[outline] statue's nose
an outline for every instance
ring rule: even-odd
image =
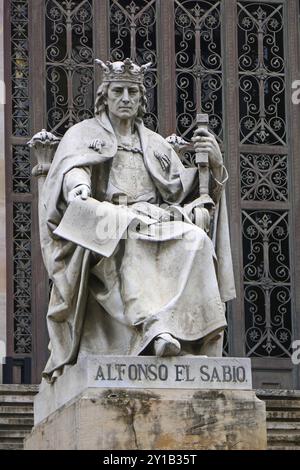
[[[128,105],[129,101],[129,96],[127,88],[126,90],[125,88],[123,94],[122,99],[123,103],[127,103]]]

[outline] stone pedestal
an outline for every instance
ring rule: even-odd
[[[256,397],[254,391],[250,390],[248,360],[223,358],[171,358],[167,359],[151,358],[85,358],[58,379],[54,386],[43,384],[35,402],[35,426],[31,434],[25,441],[25,449],[43,449],[47,450],[74,449],[128,450],[145,449],[150,450],[255,449],[266,449],[266,427],[265,404]],[[149,388],[150,381],[154,385]],[[112,388],[111,381],[116,385]]]

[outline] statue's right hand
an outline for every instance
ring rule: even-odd
[[[91,192],[89,186],[82,184],[83,185],[79,185],[73,189],[68,193],[68,204],[72,202],[75,198],[80,197],[82,198],[80,199],[86,200],[91,194]]]

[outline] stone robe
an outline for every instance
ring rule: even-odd
[[[235,297],[225,198],[222,184],[215,181],[212,187],[212,196],[216,203],[216,220],[212,242],[202,229],[195,226],[181,208],[191,197],[197,186],[197,169],[185,169],[170,145],[159,135],[144,127],[141,121],[135,120],[142,151],[138,165],[144,165],[144,179],[147,191],[143,193],[143,184],[133,184],[133,197],[128,186],[122,192],[129,195],[130,208],[138,213],[147,213],[154,222],[150,228],[136,232],[133,236],[119,242],[117,249],[109,258],[96,256],[88,250],[56,236],[53,232],[59,224],[67,207],[66,192],[80,184],[91,186],[92,196],[99,201],[108,201],[115,204],[116,187],[122,186],[122,178],[118,178],[118,165],[114,165],[114,158],[120,158],[116,136],[105,112],[100,115],[73,126],[66,134],[60,143],[44,185],[42,197],[46,223],[41,230],[41,244],[45,264],[53,284],[47,317],[51,354],[43,376],[50,381],[61,372],[64,366],[75,363],[79,353],[133,355],[149,353],[151,342],[157,334],[168,332],[183,342],[196,342],[223,329],[226,324],[223,303]],[[162,203],[173,206],[184,219],[167,220],[166,211],[154,205]],[[96,138],[102,143],[98,149],[89,148]],[[161,156],[167,157],[167,166],[161,164]],[[124,178],[125,187],[129,178]],[[136,193],[137,186],[141,192]]]

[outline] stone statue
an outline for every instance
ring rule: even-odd
[[[76,363],[78,356],[84,354],[113,355],[141,355],[172,356],[189,354],[215,356],[222,356],[222,332],[226,325],[225,302],[235,297],[224,186],[227,177],[219,147],[213,135],[201,126],[195,132],[193,140],[197,158],[198,167],[185,168],[170,142],[144,126],[142,119],[146,109],[146,97],[143,80],[148,64],[140,67],[127,58],[124,62],[98,62],[102,69],[103,80],[98,90],[95,106],[95,116],[71,127],[60,142],[40,195],[40,234],[44,261],[50,278],[53,282],[47,318],[50,341],[50,357],[43,375],[51,383],[62,373],[64,366]],[[59,231],[69,210],[73,213],[70,224],[83,240],[89,237],[87,226],[93,222],[93,210],[83,224],[80,216],[73,216],[80,205],[80,211],[93,206],[105,210],[107,218],[128,209],[132,217],[126,227],[132,236],[117,235],[113,253],[88,249],[88,242],[74,242],[72,236],[63,238]],[[182,139],[173,138],[178,148]],[[38,139],[32,139],[31,146],[35,144]]]

